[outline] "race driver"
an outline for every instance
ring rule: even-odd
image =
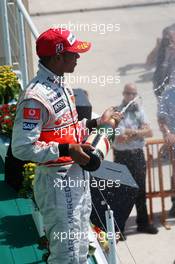
[[[64,74],[73,72],[81,53],[88,51],[91,45],[89,42],[84,42],[77,40],[75,36],[69,31],[61,28],[50,28],[39,36],[36,42],[36,51],[39,58],[39,70],[36,76],[22,93],[18,103],[16,117],[13,130],[12,143],[12,151],[14,156],[22,160],[30,160],[38,164],[36,172],[34,187],[34,193],[36,202],[43,217],[45,231],[49,242],[50,255],[48,259],[48,264],[83,264],[87,263],[88,244],[88,235],[89,218],[91,210],[91,202],[88,183],[89,183],[88,172],[84,171],[79,165],[86,165],[90,158],[85,152],[88,149],[93,149],[91,145],[82,144],[83,135],[87,132],[86,127],[90,130],[95,127],[100,123],[108,122],[111,117],[120,119],[120,114],[114,112],[112,107],[106,110],[98,120],[88,120],[84,119],[79,122],[75,105],[75,99],[72,90],[65,81]],[[74,182],[73,186],[68,184],[70,180]],[[85,184],[77,184],[83,180]]]

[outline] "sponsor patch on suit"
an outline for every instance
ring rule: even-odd
[[[53,106],[55,113],[57,113],[66,107],[65,103],[63,99],[59,100],[57,103],[56,102]]]
[[[48,100],[52,103],[53,103],[58,99],[59,99],[60,96],[61,98],[61,94],[59,92],[53,95],[52,93],[48,98]]]
[[[40,118],[40,109],[38,108],[24,108],[23,111],[23,117],[24,119],[28,119],[39,120]]]
[[[37,123],[25,122],[23,122],[23,130],[30,130],[34,129],[37,125]]]

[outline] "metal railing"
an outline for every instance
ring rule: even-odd
[[[148,189],[146,195],[149,201],[150,221],[151,223],[153,219],[153,198],[159,198],[161,202],[160,204],[161,208],[161,221],[163,225],[164,225],[166,229],[170,229],[170,227],[167,223],[167,214],[165,208],[165,197],[175,197],[175,159],[172,148],[166,145],[163,139],[156,139],[152,138],[147,140],[146,144],[147,164],[147,175]]]
[[[35,39],[39,36],[38,30],[37,30],[26,9],[22,1],[20,0],[12,0],[14,1],[6,0],[0,0],[0,6],[2,23],[4,51],[5,57],[5,64],[10,65],[16,66],[17,68],[16,72],[17,72],[19,79],[20,77],[22,89],[28,84],[29,80],[29,72],[27,58],[26,35],[26,31],[25,22],[30,27],[30,31]],[[15,34],[10,24],[10,20],[12,20],[12,24],[16,29]],[[13,7],[13,12],[12,10]]]

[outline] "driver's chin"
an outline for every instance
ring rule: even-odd
[[[72,67],[67,68],[66,72],[69,73],[73,73],[75,68],[75,66],[70,66]]]

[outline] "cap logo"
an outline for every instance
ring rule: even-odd
[[[79,50],[80,49],[83,50],[87,48],[88,48],[89,44],[86,42],[84,42],[82,43],[77,46]]]
[[[70,45],[72,46],[73,44],[76,40],[75,36],[71,33],[70,33],[67,39]]]
[[[56,54],[63,51],[64,47],[63,43],[58,43],[60,44],[56,44]]]

